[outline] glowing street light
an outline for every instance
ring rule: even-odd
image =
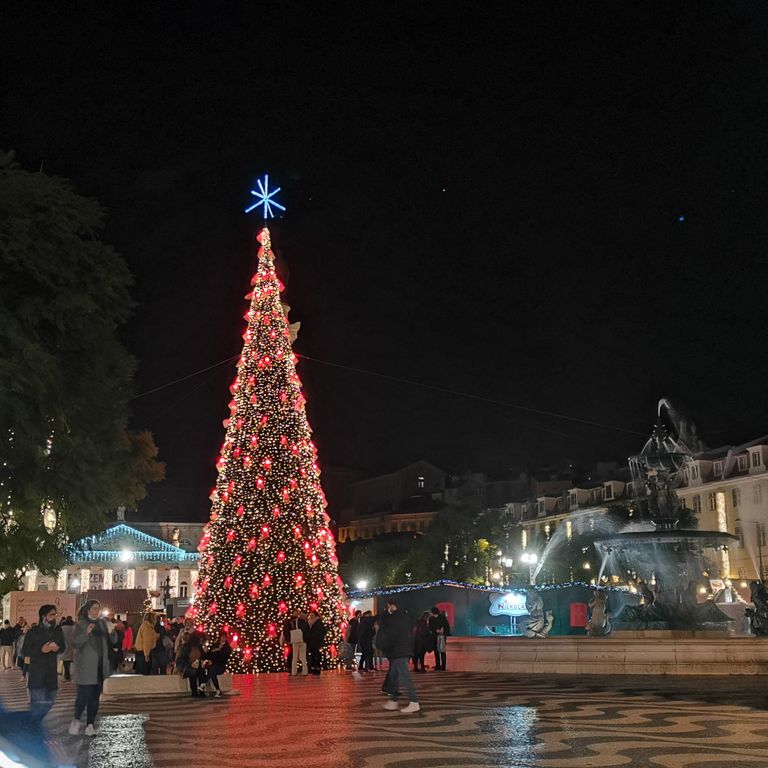
[[[356,587],[359,589],[363,590],[367,588],[368,584],[367,580],[361,580],[356,583]]]
[[[527,552],[523,552],[520,558],[521,562],[529,565],[529,582],[531,585],[535,585],[535,578],[536,566],[538,562],[538,557],[535,553]]]

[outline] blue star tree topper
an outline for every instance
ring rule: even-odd
[[[274,218],[273,207],[281,211],[286,211],[285,207],[276,201],[274,197],[277,193],[281,191],[280,187],[270,190],[268,174],[265,174],[263,181],[257,178],[257,184],[258,190],[253,189],[249,192],[257,201],[245,209],[245,213],[249,213],[258,207],[263,206],[263,217],[265,220],[269,218]]]

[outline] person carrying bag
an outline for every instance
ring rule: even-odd
[[[302,618],[298,610],[295,610],[293,619],[291,621],[289,638],[292,649],[291,669],[290,671],[291,677],[296,675],[299,662],[302,664],[302,675],[308,675],[307,648],[307,640],[309,632],[309,625],[307,621]]]

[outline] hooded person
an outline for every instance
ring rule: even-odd
[[[39,610],[39,621],[37,625],[30,628],[25,637],[23,647],[24,656],[29,658],[29,666],[27,680],[31,704],[30,711],[30,719],[33,726],[38,726],[54,704],[58,689],[58,675],[57,664],[58,654],[64,652],[66,645],[61,627],[56,625],[57,607],[51,604],[45,604]]]
[[[86,724],[85,735],[95,735],[95,720],[98,710],[103,681],[112,673],[110,661],[110,648],[116,644],[117,636],[112,625],[108,625],[100,615],[100,603],[95,600],[87,600],[78,613],[78,619],[73,635],[72,642],[75,649],[74,667],[77,689],[74,711],[74,717],[69,727],[70,736],[79,734],[81,716],[86,710]]]

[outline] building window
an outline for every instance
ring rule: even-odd
[[[544,525],[544,533],[548,542],[550,539],[551,531],[551,527],[549,523],[548,523]]]
[[[715,493],[708,493],[708,501],[709,511],[716,511],[716,497]]]
[[[759,543],[760,547],[766,546],[766,529],[764,524],[758,524],[757,528]]]
[[[695,480],[699,478],[699,469],[698,465],[694,463],[691,467],[691,478]]]
[[[756,504],[760,504],[762,501],[762,489],[760,483],[756,483],[753,488],[753,502]]]
[[[604,500],[611,500],[614,498],[613,493],[613,488],[612,484],[606,484],[604,487]]]
[[[741,496],[740,489],[734,488],[732,491],[732,503],[733,507],[738,507],[741,500]]]
[[[572,508],[577,506],[577,497],[576,493],[571,493],[569,496],[569,506]]]
[[[741,527],[740,526],[736,526],[734,532],[738,539],[741,547],[745,546],[744,545],[743,531]]]
[[[760,466],[761,460],[759,451],[752,451],[751,454],[751,463],[752,467],[756,467]]]
[[[714,462],[714,474],[717,476],[722,476],[723,468],[723,466],[722,461],[718,461]]]
[[[688,469],[684,469],[682,474],[683,476],[683,480],[686,484],[689,480],[689,473]]]
[[[185,581],[181,581],[179,587],[179,598],[188,598],[188,583]]]
[[[543,510],[541,501],[537,500],[535,503],[535,512],[537,516],[541,514]]]
[[[425,487],[425,479],[422,475],[417,478],[417,485],[419,489],[424,489]]]
[[[739,471],[745,471],[748,469],[747,462],[747,457],[744,455],[740,455],[737,459],[738,463],[738,467]]]
[[[694,495],[692,500],[693,506],[693,510],[696,514],[701,512],[701,498],[699,494]]]

